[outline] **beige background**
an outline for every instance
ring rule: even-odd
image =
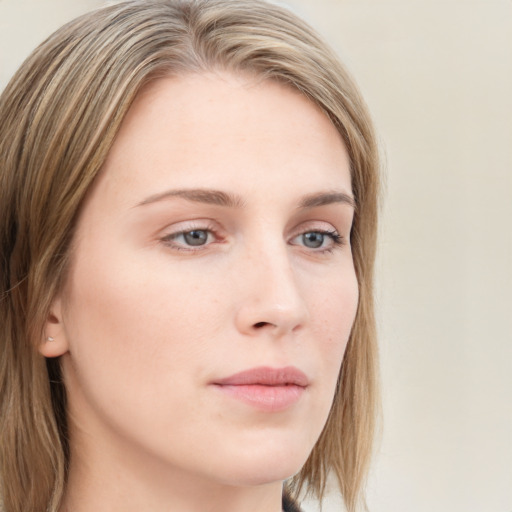
[[[291,0],[285,2],[316,26],[333,45],[356,76],[374,114],[387,159],[386,188],[380,248],[378,301],[383,373],[384,413],[383,436],[369,484],[369,504],[371,512],[512,512],[512,238],[510,225],[512,218],[512,1],[508,0],[308,0]],[[73,16],[106,2],[98,0],[0,0],[0,89],[25,56],[46,35]],[[335,499],[323,507],[325,512],[340,510]],[[317,510],[312,502],[307,510]]]

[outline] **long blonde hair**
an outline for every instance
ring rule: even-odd
[[[254,73],[265,79],[277,80],[299,90],[324,111],[343,137],[351,160],[352,186],[357,204],[351,238],[360,294],[357,314],[340,374],[338,388],[328,421],[305,466],[288,484],[292,492],[309,491],[322,498],[328,473],[336,476],[348,510],[355,511],[361,500],[363,484],[369,466],[377,405],[377,372],[373,290],[373,267],[375,259],[378,199],[378,152],[369,115],[355,84],[334,55],[309,26],[283,8],[257,0],[134,0],[110,6],[83,16],[62,27],[33,52],[7,86],[0,99],[0,489],[5,512],[40,512],[57,510],[65,488],[69,457],[66,414],[66,398],[58,360],[45,360],[35,348],[43,339],[43,328],[52,301],[64,279],[77,216],[84,197],[103,164],[128,109],[142,86],[159,77],[217,69]]]

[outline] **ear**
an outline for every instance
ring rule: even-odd
[[[56,298],[53,303],[48,314],[43,335],[45,335],[39,346],[39,351],[44,357],[51,358],[58,357],[66,353],[69,349],[66,333],[64,327],[62,302],[61,298]]]

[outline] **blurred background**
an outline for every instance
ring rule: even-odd
[[[378,266],[378,306],[384,407],[382,433],[368,487],[369,512],[512,512],[512,54],[512,0],[289,0],[282,2],[311,23],[330,42],[359,82],[375,119],[385,158],[385,186]],[[0,0],[0,91],[29,52],[57,27],[75,16],[108,2],[97,0]],[[324,503],[324,512],[340,511],[340,503],[332,496]],[[319,510],[316,502],[305,503],[307,512]]]

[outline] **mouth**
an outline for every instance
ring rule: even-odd
[[[295,367],[289,366],[282,368],[259,367],[240,372],[212,383],[223,394],[261,411],[268,412],[276,412],[283,411],[291,407],[299,401],[309,384],[309,379],[304,373]]]

